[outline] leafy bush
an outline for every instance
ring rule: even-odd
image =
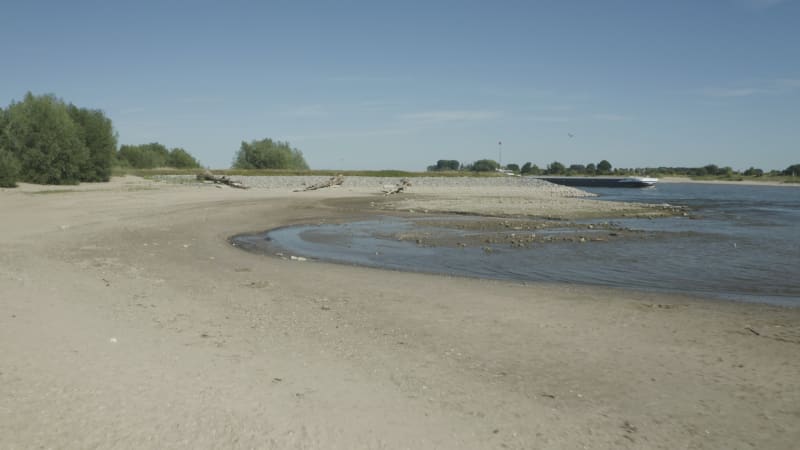
[[[763,176],[764,172],[762,169],[756,168],[751,166],[751,167],[744,171],[742,175],[749,176],[754,176],[758,177]]]
[[[112,125],[111,120],[106,117],[102,111],[79,108],[73,105],[69,105],[68,110],[72,119],[79,127],[79,134],[88,151],[88,159],[81,168],[80,180],[93,182],[110,180],[112,162],[116,154],[117,140]]]
[[[596,172],[600,174],[610,174],[612,169],[612,166],[610,162],[606,160],[602,160],[597,164],[596,168]]]
[[[81,128],[71,119],[66,103],[52,95],[35,96],[28,92],[22,102],[11,104],[5,114],[5,125],[4,140],[6,149],[14,155],[21,165],[20,178],[33,183],[46,184],[77,184],[82,178],[82,169],[87,166],[89,159],[89,152],[81,136]]]
[[[201,168],[200,163],[190,154],[185,150],[181,148],[174,148],[169,153],[166,163],[167,167],[178,168]]]
[[[233,169],[272,169],[295,170],[308,170],[309,168],[300,150],[292,148],[288,142],[273,141],[267,138],[260,141],[242,142],[240,149],[237,153],[233,163]]]
[[[456,160],[438,160],[436,164],[428,167],[428,171],[458,171],[461,166],[460,162]]]
[[[520,170],[522,175],[540,175],[542,171],[541,170],[536,164],[532,164],[531,162],[526,162],[522,167]]]
[[[493,160],[487,159],[483,159],[474,162],[471,166],[470,170],[477,172],[485,172],[494,171],[500,168],[500,164]]]
[[[790,176],[796,176],[800,175],[800,164],[793,164],[795,165],[791,165],[785,169],[782,173],[783,175]]]
[[[117,159],[122,163],[121,165],[139,169],[149,169],[167,166],[167,162],[170,152],[164,145],[157,143],[151,143],[142,145],[125,145],[121,146],[117,155]]]
[[[568,174],[582,174],[586,173],[586,166],[585,166],[581,164],[571,164],[567,170]]]
[[[566,169],[564,165],[558,161],[554,161],[554,162],[548,165],[546,169],[546,173],[552,175],[564,174]]]
[[[20,165],[15,156],[10,152],[0,147],[0,187],[16,187],[16,182],[18,178],[20,170]]]

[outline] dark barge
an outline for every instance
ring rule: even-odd
[[[658,178],[640,177],[557,177],[544,176],[535,178],[561,185],[579,187],[613,187],[634,188],[653,187],[657,182]]]

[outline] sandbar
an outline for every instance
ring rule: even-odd
[[[498,191],[420,192],[386,198],[375,189],[346,187],[308,192],[260,188],[239,190],[208,185],[162,183],[126,176],[103,184],[68,187],[23,186],[0,191],[0,448],[121,448],[484,449],[491,448],[694,449],[795,448],[800,437],[800,309],[606,288],[542,283],[516,283],[399,272],[255,255],[233,247],[227,239],[233,234],[295,224],[349,220],[384,213],[389,203],[400,213],[482,212],[457,197],[480,198],[484,214],[580,216],[580,208],[604,208],[589,198],[538,198],[528,191],[512,199],[507,210],[485,198],[507,198]]]

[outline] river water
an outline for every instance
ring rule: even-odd
[[[243,248],[271,254],[279,252],[321,260],[391,269],[508,280],[560,282],[685,293],[741,301],[800,306],[800,188],[688,183],[662,183],[650,189],[586,188],[603,200],[670,204],[690,207],[691,216],[656,219],[608,219],[616,225],[656,237],[645,239],[628,239],[589,243],[561,242],[524,249],[496,246],[488,253],[485,248],[426,247],[386,237],[407,231],[425,231],[424,221],[387,217],[353,223],[299,226],[273,230],[264,234],[234,237],[234,241]],[[430,233],[463,235],[464,230],[431,228]]]

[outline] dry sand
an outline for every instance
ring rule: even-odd
[[[689,297],[565,285],[523,284],[395,272],[313,262],[287,261],[243,252],[227,243],[229,235],[294,223],[338,220],[372,213],[370,193],[342,188],[299,194],[275,189],[240,190],[158,184],[130,177],[104,184],[65,188],[23,186],[0,194],[0,448],[196,448],[356,449],[360,448],[725,449],[795,449],[800,441],[800,309],[720,302]],[[418,196],[391,201],[442,201]]]

